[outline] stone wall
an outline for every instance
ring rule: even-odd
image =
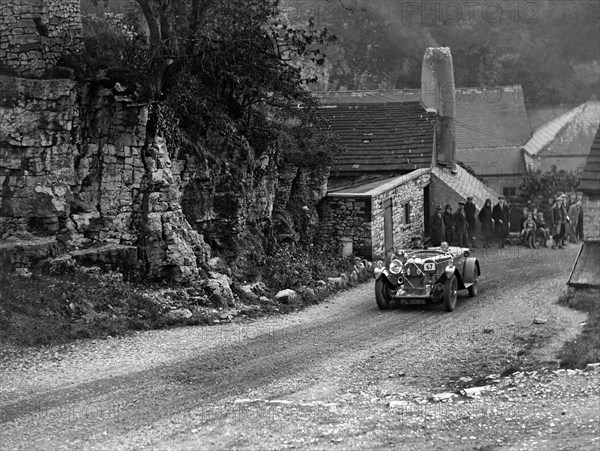
[[[423,179],[429,179],[426,175],[406,182],[390,190],[373,197],[372,202],[372,240],[373,258],[383,258],[385,254],[384,229],[384,215],[383,206],[386,199],[392,199],[393,244],[395,250],[406,248],[410,245],[410,237],[415,236],[424,236],[424,206]],[[409,218],[410,222],[405,222],[405,208],[408,204],[410,211]]]
[[[584,230],[584,241],[600,241],[600,197],[596,196],[591,196],[585,195],[583,200],[584,220],[583,226]]]
[[[29,77],[39,77],[56,66],[61,57],[80,49],[82,44],[81,39],[82,26],[79,0],[11,0],[0,2],[0,69],[7,68],[18,75]]]
[[[371,212],[371,197],[342,197],[328,196],[320,207],[320,220],[319,233],[322,240],[333,242],[340,242],[340,238],[351,238],[353,242],[353,251],[368,258],[372,258],[372,235]]]

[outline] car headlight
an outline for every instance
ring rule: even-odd
[[[402,272],[403,266],[401,261],[397,259],[393,259],[391,262],[389,267],[389,271],[393,274],[398,274]]]

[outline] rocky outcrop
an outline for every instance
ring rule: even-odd
[[[181,180],[174,176],[171,159],[164,139],[155,136],[154,142],[147,148],[144,160],[145,172],[141,187],[142,197],[141,213],[137,229],[142,233],[140,244],[145,251],[148,276],[155,278],[167,278],[178,281],[192,279],[198,272],[198,258],[203,264],[207,261],[209,250],[201,236],[193,230],[184,216],[181,205]]]
[[[71,133],[79,119],[79,111],[76,105],[77,92],[76,83],[70,80],[30,80],[14,77],[0,76],[0,182],[2,189],[0,226],[5,230],[42,229],[56,232],[58,228],[58,218],[67,218],[72,194],[70,186],[76,182],[75,162],[76,150]]]
[[[146,146],[147,105],[134,102],[132,93],[114,81],[107,86],[77,83],[71,80],[35,80],[2,76],[0,80],[0,181],[2,188],[0,211],[0,229],[4,235],[27,232],[57,236],[63,244],[75,249],[106,244],[138,246],[148,276],[156,278],[168,278],[179,281],[193,278],[198,272],[198,264],[207,261],[209,249],[199,234],[191,228],[183,214],[180,201],[185,183],[182,174],[189,179],[185,161],[177,161],[173,164],[165,141],[159,137]]]
[[[4,235],[25,232],[55,236],[68,248],[82,249],[103,244],[137,246],[147,276],[180,281],[194,279],[210,257],[209,242],[219,251],[231,251],[231,239],[246,238],[250,246],[268,236],[274,210],[293,212],[289,224],[310,239],[319,221],[314,206],[325,196],[328,168],[282,167],[277,148],[263,150],[261,155],[250,147],[237,150],[224,161],[211,163],[197,155],[181,155],[162,138],[147,136],[148,108],[146,104],[137,102],[135,88],[106,80],[93,83],[80,83],[70,80],[39,80],[0,76],[0,182],[2,186],[0,205],[0,232]],[[250,256],[256,250],[248,248],[247,252]],[[235,161],[235,169],[227,161]]]
[[[126,261],[137,255],[139,265],[127,263],[126,267],[140,267],[143,274],[152,278],[186,281],[201,275],[210,258],[211,246],[218,252],[250,262],[273,233],[273,211],[290,210],[282,216],[300,231],[292,233],[294,239],[313,236],[317,223],[315,206],[325,195],[329,167],[316,165],[309,166],[285,165],[278,144],[255,150],[248,144],[231,146],[218,134],[207,130],[204,142],[198,143],[199,152],[187,156],[148,128],[149,107],[140,101],[135,86],[126,86],[107,79],[99,72],[93,82],[59,78],[57,64],[61,58],[82,48],[79,0],[17,0],[0,4],[0,68],[5,75],[0,76],[0,237],[31,234],[51,237],[66,251],[82,251],[109,246],[105,251],[84,252],[85,259],[93,257],[101,264],[114,260],[114,245],[123,250]],[[225,303],[231,302],[227,293]]]

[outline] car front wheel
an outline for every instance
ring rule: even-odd
[[[453,274],[450,278],[446,279],[444,290],[444,304],[447,311],[450,312],[454,311],[456,307],[458,295],[458,285],[456,276]]]
[[[377,304],[380,310],[385,310],[389,308],[390,301],[392,300],[392,294],[391,292],[392,288],[392,284],[383,276],[376,280],[375,285],[375,296]]]

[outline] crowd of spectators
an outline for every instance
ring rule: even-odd
[[[583,239],[583,209],[582,204],[583,194],[579,192],[566,194],[560,191],[553,200],[552,206],[547,217],[541,209],[530,201],[523,207],[518,226],[520,240],[527,248],[547,247],[550,240],[552,249],[563,249],[567,242],[575,243]],[[465,247],[476,247],[477,226],[476,221],[476,209],[471,196],[465,202],[459,201],[455,211],[449,203],[443,210],[440,204],[436,206],[430,222],[430,237],[432,246],[440,246],[443,241],[451,245]],[[498,203],[492,207],[491,199],[487,199],[477,215],[479,222],[479,232],[484,248],[490,248],[495,240],[499,248],[505,248],[511,227],[509,206],[504,196],[498,196]]]

